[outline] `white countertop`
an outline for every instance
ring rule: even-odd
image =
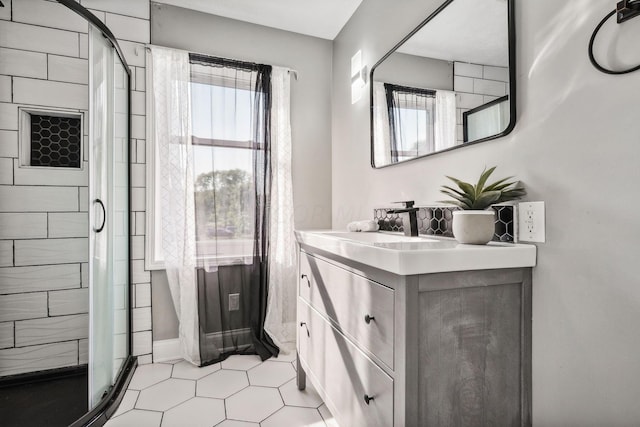
[[[460,244],[452,238],[422,235],[417,237],[407,237],[400,233],[384,232],[353,232],[329,230],[303,231],[298,229],[295,233],[298,243],[314,248],[351,260],[400,275],[409,275],[456,271],[527,267],[533,267],[536,263],[536,246],[528,244],[519,244],[492,242],[486,245],[474,245]]]

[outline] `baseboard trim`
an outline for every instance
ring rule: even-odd
[[[153,342],[153,362],[163,362],[175,360],[181,358],[180,353],[180,342],[178,338],[173,339],[169,339],[156,341]]]

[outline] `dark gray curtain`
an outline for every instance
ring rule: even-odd
[[[233,265],[220,265],[213,271],[207,271],[203,268],[199,268],[197,273],[198,291],[198,310],[200,329],[200,352],[203,366],[223,360],[233,354],[257,354],[264,360],[272,356],[277,356],[279,350],[264,330],[268,290],[269,220],[271,176],[270,114],[271,106],[271,66],[200,55],[190,54],[190,60],[192,64],[251,71],[257,73],[252,91],[253,103],[252,121],[253,137],[249,143],[252,153],[255,208],[253,234],[254,244],[252,262]],[[229,294],[239,294],[239,306],[237,310],[229,311]]]

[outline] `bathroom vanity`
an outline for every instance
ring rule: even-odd
[[[349,427],[436,426],[531,426],[531,267],[535,265],[536,249],[533,245],[491,243],[485,246],[461,245],[450,239],[410,237],[388,233],[296,232],[299,245],[298,324],[298,387],[304,390],[307,380],[311,381],[340,425]]]

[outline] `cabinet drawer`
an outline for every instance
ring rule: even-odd
[[[337,323],[343,331],[362,347],[368,350],[393,370],[394,344],[394,291],[386,287],[324,261],[301,252],[300,257],[299,295],[313,307]]]
[[[393,425],[393,380],[343,335],[332,326],[321,315],[299,298],[298,305],[299,331],[299,348],[301,360],[307,365],[308,375],[324,397],[340,426],[355,427],[389,427]],[[365,395],[374,399],[365,403]]]

